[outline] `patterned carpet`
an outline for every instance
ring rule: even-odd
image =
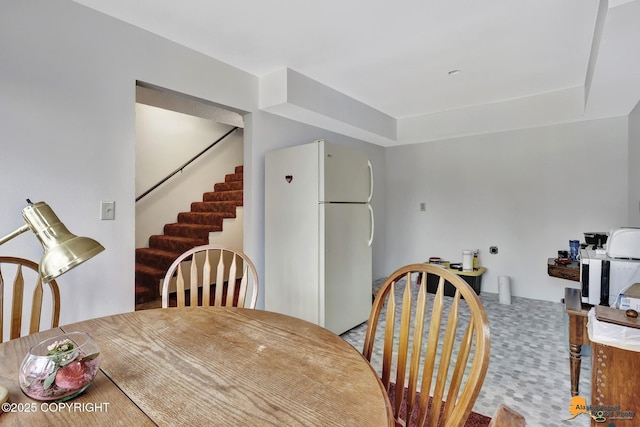
[[[500,403],[504,403],[514,410],[525,416],[527,425],[544,427],[571,426],[585,427],[590,425],[590,420],[585,414],[569,421],[570,414],[568,410],[571,401],[567,325],[567,320],[563,311],[564,304],[513,297],[511,305],[500,304],[497,294],[481,293],[480,297],[488,317],[491,333],[491,358],[486,378],[473,410],[483,415],[492,416]],[[590,379],[591,357],[583,354],[580,378],[580,395],[590,400]],[[341,336],[361,352],[366,330],[366,322]],[[381,280],[374,283],[374,290],[381,285]]]

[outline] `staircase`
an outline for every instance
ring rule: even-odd
[[[178,214],[177,223],[165,224],[163,235],[154,235],[149,238],[149,248],[136,248],[135,279],[135,300],[136,306],[147,303],[154,303],[161,299],[159,285],[171,263],[182,253],[191,248],[209,243],[209,232],[222,231],[223,218],[236,218],[236,206],[243,206],[243,166],[237,166],[233,174],[225,175],[225,183],[218,183],[214,185],[214,192],[204,192],[202,202],[192,202],[190,212],[182,212]]]

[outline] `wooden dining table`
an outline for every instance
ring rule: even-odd
[[[137,426],[153,425],[272,426],[394,426],[388,397],[375,371],[358,351],[337,335],[314,324],[295,318],[267,311],[224,307],[187,307],[137,311],[88,320],[33,334],[0,344],[0,384],[9,389],[9,412],[0,413],[0,426],[84,425]],[[18,381],[19,365],[31,346],[46,338],[72,331],[88,332],[99,345],[102,356],[101,368],[94,381],[85,392],[63,405],[36,401],[21,393]]]

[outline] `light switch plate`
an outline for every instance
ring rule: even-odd
[[[102,220],[114,220],[115,218],[115,201],[101,201],[101,205],[100,218]]]

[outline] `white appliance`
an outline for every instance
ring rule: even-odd
[[[311,143],[268,152],[265,159],[265,309],[297,317],[324,327],[335,333],[340,334],[368,320],[372,302],[372,243],[374,227],[373,212],[369,204],[373,193],[373,171],[365,152],[319,140]]]
[[[624,227],[611,231],[608,240],[606,253],[611,258],[617,258],[640,259],[640,228],[628,227]]]
[[[610,257],[602,250],[595,250],[590,247],[580,250],[581,293],[583,302],[595,305],[602,305],[615,307],[616,300],[619,293],[634,283],[640,282],[640,260],[628,259],[619,259]]]

